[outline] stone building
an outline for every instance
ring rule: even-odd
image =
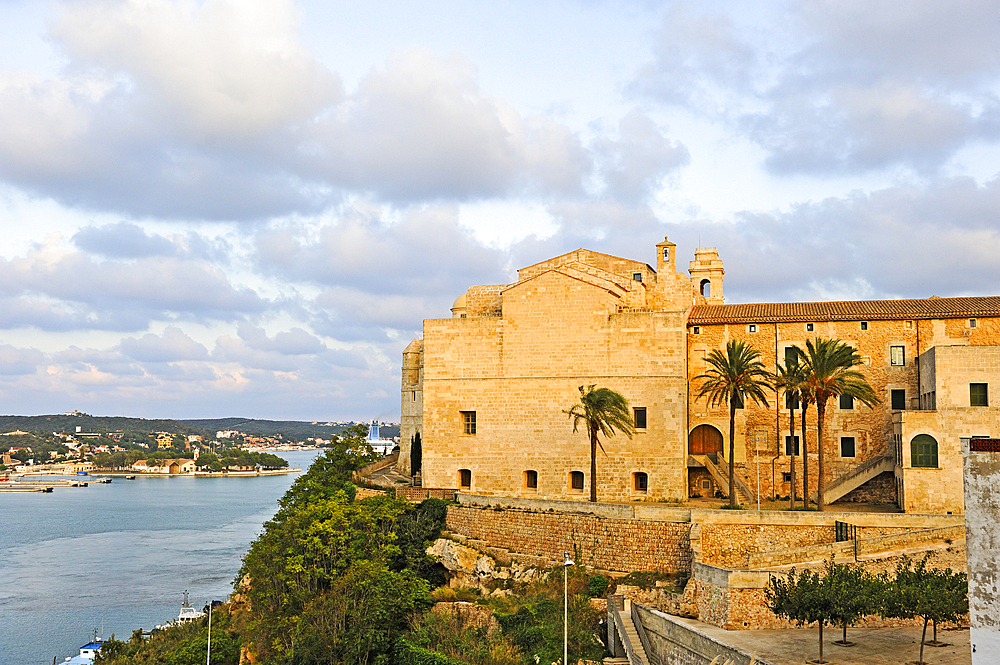
[[[656,266],[581,249],[523,268],[514,284],[471,287],[454,302],[451,318],[424,320],[423,338],[415,340],[403,351],[400,472],[420,475],[424,486],[458,488],[471,493],[586,500],[589,495],[589,444],[585,432],[574,433],[566,412],[579,398],[578,385],[611,387],[628,398],[636,421],[636,435],[603,439],[598,458],[598,491],[601,501],[660,500],[713,495],[727,485],[728,410],[695,398],[706,355],[735,337],[755,346],[768,368],[786,360],[791,348],[815,337],[838,338],[855,346],[866,361],[860,368],[883,401],[872,409],[844,399],[829,403],[824,427],[825,499],[898,503],[909,512],[962,512],[960,436],[1000,436],[1000,365],[1000,297],[934,298],[916,300],[726,305],[723,298],[724,266],[715,249],[697,249],[686,274],[676,272],[676,246],[665,239],[656,246]],[[789,433],[789,404],[772,396],[767,407],[749,405],[738,411],[734,448],[742,499],[789,494],[789,454],[795,451],[800,485],[803,446],[808,457],[811,495],[818,485],[815,407],[808,411],[806,438],[802,443],[798,411],[795,433]]]

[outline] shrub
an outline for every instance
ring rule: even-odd
[[[590,577],[588,581],[588,595],[591,597],[603,597],[606,593],[609,587],[610,581],[607,577],[598,574]]]

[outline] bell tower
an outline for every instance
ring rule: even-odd
[[[695,250],[695,259],[690,262],[689,272],[696,302],[704,304],[723,304],[723,282],[724,270],[723,263],[719,258],[717,248],[700,248]]]
[[[676,271],[676,245],[668,240],[665,235],[664,241],[656,245],[657,255],[656,268],[657,274],[659,279],[672,278]]]

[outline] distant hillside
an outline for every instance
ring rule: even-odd
[[[233,418],[178,420],[161,419],[151,420],[139,418],[80,415],[53,414],[33,416],[0,416],[0,432],[20,430],[28,432],[49,434],[53,432],[74,433],[79,426],[82,432],[100,433],[123,431],[145,434],[161,431],[184,434],[198,434],[210,437],[220,430],[235,430],[258,436],[280,436],[291,441],[303,441],[308,438],[328,438],[333,434],[338,434],[351,424],[330,424],[299,421],[280,421]],[[391,438],[399,435],[399,426],[383,426],[380,430],[382,438]]]
[[[287,439],[301,441],[310,438],[329,438],[331,434],[339,434],[354,423],[313,423],[302,421],[281,421],[235,418],[221,418],[177,421],[186,425],[202,428],[214,433],[223,430],[236,430],[260,436],[275,436],[280,435]],[[399,426],[381,426],[380,434],[384,439],[399,436]]]

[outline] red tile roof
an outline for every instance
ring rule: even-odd
[[[688,325],[741,323],[797,322],[851,320],[899,320],[989,317],[1000,316],[1000,295],[977,297],[937,298],[902,300],[843,301],[802,303],[771,303],[716,305],[700,305],[693,307],[688,319]]]

